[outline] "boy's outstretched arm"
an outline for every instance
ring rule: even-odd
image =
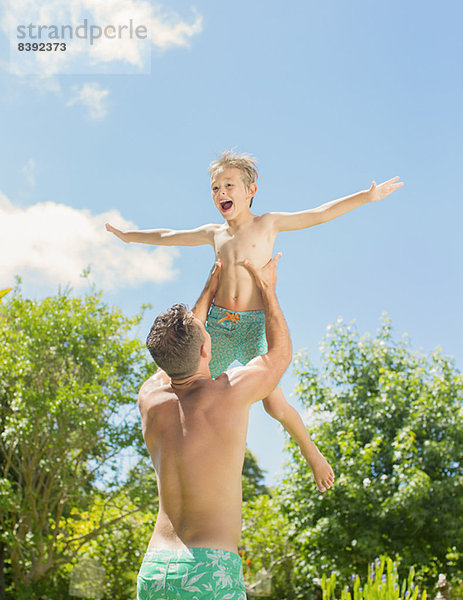
[[[404,183],[398,181],[400,177],[395,177],[378,185],[373,181],[369,190],[365,190],[355,194],[326,203],[313,209],[292,213],[275,212],[269,214],[273,217],[275,226],[277,232],[304,229],[319,224],[327,222],[369,202],[374,202],[382,199],[404,185]]]
[[[111,232],[125,242],[136,242],[154,245],[173,246],[192,246],[213,244],[213,233],[220,225],[209,224],[193,229],[189,230],[156,229],[148,230],[141,230],[123,231],[106,222],[105,226],[107,231]]]

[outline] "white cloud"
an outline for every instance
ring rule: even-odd
[[[101,88],[97,83],[86,83],[80,87],[76,86],[73,87],[74,97],[68,101],[67,106],[71,106],[77,103],[84,105],[88,110],[89,117],[96,120],[105,118],[107,113],[106,100],[109,94],[109,91]]]
[[[26,77],[19,77],[18,80],[21,84],[25,85],[29,88],[32,88],[37,91],[41,95],[49,93],[54,93],[60,96],[62,95],[62,91],[61,86],[58,80],[57,76],[35,75],[29,75]]]
[[[103,224],[108,221],[122,228],[135,228],[134,224],[127,221],[116,211],[93,215],[89,210],[81,210],[53,202],[40,203],[24,208],[15,207],[11,201],[0,192],[0,282],[4,288],[12,283],[17,274],[29,283],[48,283],[56,286],[69,284],[75,288],[87,285],[81,274],[90,265],[91,275],[98,288],[107,290],[139,285],[147,282],[160,283],[173,279],[176,274],[172,264],[178,251],[170,248],[153,248],[140,245],[125,244],[106,231]]]
[[[29,186],[34,187],[36,181],[35,177],[36,171],[36,164],[34,160],[30,158],[24,167],[21,168],[21,172],[24,176],[25,179]]]
[[[27,73],[50,77],[58,73],[88,74],[93,73],[116,72],[109,70],[117,64],[119,69],[131,68],[130,72],[148,72],[151,48],[163,50],[178,46],[187,46],[191,38],[202,32],[202,17],[194,10],[191,18],[187,20],[171,10],[144,0],[72,0],[9,0],[8,8],[1,17],[0,25],[12,43],[17,44],[17,25],[35,26],[32,32],[36,39],[24,39],[24,41],[58,41],[48,39],[49,26],[56,26],[61,33],[61,26],[71,26],[74,32],[73,39],[69,39],[69,32],[66,33],[67,51],[39,52],[24,52],[12,51],[10,65],[12,72],[19,75]],[[87,40],[76,39],[75,28],[82,25],[86,18],[88,23],[87,37],[90,35],[90,25],[101,27],[101,37],[96,37],[90,45]],[[106,25],[123,32],[114,39],[104,35]],[[146,27],[147,38],[136,34],[136,26]],[[38,38],[38,25],[47,27]],[[130,22],[134,25],[130,34],[127,26]],[[95,28],[95,36],[99,35]]]

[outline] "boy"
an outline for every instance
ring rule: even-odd
[[[209,244],[214,248],[216,259],[222,262],[222,274],[214,302],[207,316],[206,328],[212,338],[212,358],[209,367],[213,379],[226,370],[236,358],[244,365],[256,356],[265,354],[267,350],[265,338],[265,324],[261,294],[243,263],[247,258],[258,267],[267,263],[272,256],[275,238],[278,232],[303,229],[331,220],[367,202],[372,202],[383,198],[402,186],[397,177],[377,186],[374,181],[369,190],[327,203],[316,208],[294,213],[268,213],[261,215],[252,214],[250,208],[257,189],[256,180],[258,175],[254,158],[246,154],[237,154],[229,149],[210,165],[212,200],[226,222],[222,224],[207,224],[191,230],[176,231],[169,229],[160,229],[123,232],[107,223],[105,228],[124,241],[171,246],[192,246]],[[298,412],[287,402],[279,386],[263,402],[266,411],[280,422],[298,444],[311,469],[318,488],[322,493],[333,485],[334,477],[332,469],[311,439]]]

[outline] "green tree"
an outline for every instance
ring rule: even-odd
[[[79,519],[72,519],[67,524],[67,531],[75,538],[80,538],[95,530],[102,517],[102,512],[105,511],[105,519],[115,521],[111,527],[104,528],[97,536],[92,538],[79,548],[72,562],[64,565],[47,580],[45,590],[49,599],[64,600],[72,600],[72,596],[68,596],[69,585],[78,570],[88,561],[104,569],[104,575],[98,588],[104,591],[104,598],[114,600],[133,600],[136,588],[136,578],[147,546],[153,530],[158,505],[156,483],[152,467],[146,462],[138,464],[129,474],[127,482],[113,497],[111,507],[106,504],[104,493],[93,495],[93,503],[86,512],[79,512]],[[85,586],[92,577],[78,576],[78,583]],[[139,510],[140,504],[145,504],[144,495],[148,501],[147,509]],[[118,519],[122,511],[132,513],[122,519]]]
[[[263,483],[265,472],[265,470],[261,469],[258,463],[256,456],[247,448],[246,448],[242,473],[242,492],[243,500],[246,501],[256,497],[257,496],[263,494],[269,494],[269,490]]]
[[[98,559],[106,571],[105,596],[108,600],[132,600],[136,594],[136,578],[145,552],[153,532],[158,508],[158,498],[156,476],[150,460],[144,460],[139,462],[128,474],[127,480],[120,491],[120,502],[127,508],[143,508],[134,512],[130,516],[119,521],[113,527],[106,529],[100,536],[90,542],[89,548],[85,548],[85,555],[89,555]]]
[[[68,290],[39,301],[24,299],[17,288],[14,294],[0,305],[0,466],[0,559],[3,553],[6,578],[0,591],[0,598],[5,597],[5,587],[9,586],[13,598],[33,598],[47,578],[58,571],[59,567],[72,562],[84,545],[141,508],[135,499],[125,504],[120,502],[121,472],[119,462],[122,450],[141,446],[139,419],[136,410],[136,396],[141,381],[153,370],[140,341],[130,336],[131,329],[140,322],[141,314],[128,319],[116,308],[110,308],[102,302],[101,293],[92,292],[83,297],[72,297]],[[91,528],[79,533],[82,516],[98,509],[100,514]]]
[[[242,558],[245,578],[245,582],[252,587],[261,578],[260,574],[264,568],[272,578],[272,592],[271,599],[278,600],[292,600],[296,597],[293,582],[293,563],[295,556],[294,546],[290,539],[291,526],[288,517],[282,513],[281,507],[277,500],[265,494],[261,494],[244,503],[243,510],[242,535],[239,552]]]
[[[463,565],[462,543],[463,537],[463,379],[450,357],[443,355],[439,349],[428,356],[412,351],[406,337],[398,342],[393,341],[389,319],[384,317],[376,337],[360,336],[354,327],[340,321],[330,328],[323,344],[321,369],[314,368],[307,357],[300,359],[297,373],[299,377],[298,393],[309,414],[315,439],[333,466],[337,478],[333,489],[322,495],[317,492],[307,467],[291,440],[288,445],[293,461],[278,497],[291,523],[292,537],[299,560],[296,570],[301,594],[313,577],[336,569],[346,581],[352,574],[365,572],[368,560],[383,553],[399,559],[403,575],[411,565],[417,565],[422,580],[433,586],[439,570],[455,577],[461,576]]]

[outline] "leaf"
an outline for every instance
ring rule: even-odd
[[[11,288],[8,288],[0,290],[0,301],[1,303],[1,299],[13,289]]]

